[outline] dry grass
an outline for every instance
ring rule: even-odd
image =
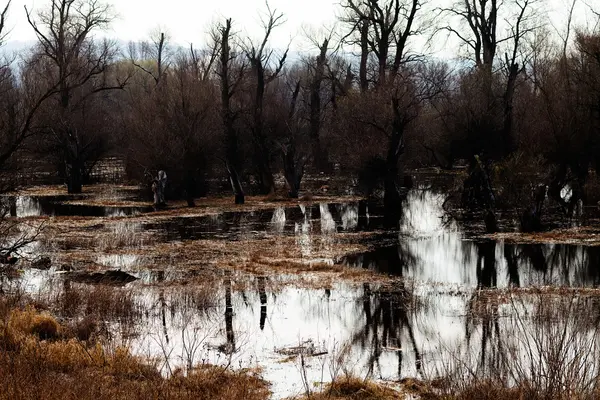
[[[437,388],[429,393],[430,398],[465,400],[520,399],[553,399],[560,400],[575,399],[580,400],[597,399],[600,394],[600,334],[597,315],[598,297],[582,296],[575,292],[569,294],[521,294],[517,292],[508,299],[503,316],[496,311],[467,322],[474,329],[481,327],[482,334],[490,345],[487,349],[491,354],[485,363],[482,354],[476,354],[467,349],[466,353],[458,351],[440,358],[441,363],[434,374],[438,379]]]
[[[513,288],[497,289],[493,288],[489,289],[483,289],[475,291],[469,295],[467,314],[467,318],[487,318],[502,314],[501,309],[506,313],[514,311],[512,307],[516,301],[521,302],[529,302],[536,304],[543,300],[546,304],[561,303],[565,299],[576,298],[580,301],[587,300],[595,302],[600,302],[600,288],[552,286],[545,286],[543,287],[533,287]]]
[[[484,235],[485,238],[501,241],[508,243],[525,244],[570,244],[596,246],[600,246],[600,231],[597,227],[591,226],[582,227],[558,229],[546,232],[527,233],[515,232],[507,232]]]
[[[58,217],[49,219],[43,240],[49,244],[54,265],[68,265],[77,270],[99,271],[108,268],[99,264],[97,250],[103,251],[105,256],[138,256],[135,265],[122,267],[127,272],[175,268],[180,271],[213,270],[227,270],[258,275],[296,274],[300,276],[308,274],[320,274],[324,280],[341,279],[352,281],[368,279],[386,280],[385,276],[372,271],[339,265],[331,262],[347,254],[366,251],[365,240],[375,236],[378,232],[315,234],[308,239],[291,236],[272,235],[266,233],[257,238],[251,237],[235,240],[209,239],[165,242],[159,232],[142,229],[145,223],[160,223],[175,217],[184,218],[215,213],[224,209],[239,209],[243,211],[272,208],[274,204],[265,197],[250,198],[244,206],[234,206],[229,198],[219,198],[201,199],[196,208],[175,208],[131,217],[105,218]],[[349,198],[318,198],[314,201],[347,201]],[[299,201],[286,200],[291,206]]]
[[[342,377],[327,385],[325,389],[321,392],[298,398],[296,400],[304,399],[319,400],[331,399],[344,400],[384,400],[401,399],[405,398],[404,394],[396,390],[390,388],[386,386],[369,381],[360,379],[353,377],[348,376]]]
[[[581,393],[572,393],[566,391],[549,396],[543,393],[540,393],[526,384],[522,386],[514,387],[507,387],[493,380],[479,380],[471,383],[460,390],[455,392],[442,394],[438,391],[432,391],[419,394],[419,398],[425,400],[529,400],[595,400],[600,398],[600,391],[596,390],[590,393],[585,394]]]
[[[136,193],[140,190],[140,186],[132,185],[104,184],[96,184],[94,185],[87,185],[83,186],[81,195],[86,196],[101,196],[105,197],[109,196],[114,197],[129,193]],[[67,195],[68,193],[65,185],[41,185],[21,189],[16,193],[10,193],[8,194],[27,196],[54,196]]]
[[[237,240],[190,240],[165,242],[161,232],[143,229],[144,224],[160,224],[174,219],[200,217],[230,211],[245,212],[266,210],[284,206],[295,207],[299,204],[320,203],[340,203],[358,200],[354,197],[315,196],[307,200],[276,198],[265,196],[248,196],[244,205],[234,205],[230,196],[197,199],[195,208],[188,208],[185,202],[170,202],[167,209],[134,216],[109,218],[105,217],[35,217],[47,222],[42,240],[50,250],[48,254],[57,268],[64,265],[78,271],[100,271],[113,268],[120,268],[135,275],[138,271],[164,269],[176,269],[185,275],[193,271],[219,271],[226,270],[239,273],[273,277],[280,274],[295,275],[305,281],[303,286],[311,286],[318,282],[321,287],[329,287],[337,278],[350,281],[373,280],[383,281],[390,278],[371,271],[339,265],[331,262],[347,254],[366,251],[365,240],[378,233],[343,233],[335,232],[324,235],[317,233],[307,238],[264,233],[255,238],[251,235]],[[105,205],[111,203],[130,206],[147,206],[145,202],[129,201],[122,196],[138,191],[138,187],[97,185],[85,187],[82,199],[73,200],[78,204]],[[105,258],[124,256],[137,259],[133,265],[107,265],[99,259],[99,249]],[[21,193],[32,195],[64,194],[64,186],[31,188]],[[319,275],[319,279],[314,279],[314,275]]]
[[[161,376],[156,366],[146,360],[131,355],[126,348],[109,349],[98,343],[89,345],[68,336],[67,330],[60,326],[52,316],[28,308],[24,310],[15,309],[10,312],[6,320],[0,324],[0,399],[151,399],[252,399],[265,399],[269,397],[268,385],[253,371],[233,371],[218,367],[205,366],[194,369],[187,374],[177,373],[168,378]]]

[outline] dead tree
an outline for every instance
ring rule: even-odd
[[[291,198],[298,198],[301,181],[303,177],[306,158],[304,155],[298,153],[297,148],[297,125],[294,121],[295,117],[298,98],[301,87],[301,81],[297,81],[293,91],[286,125],[289,132],[288,138],[285,143],[281,144],[283,165],[284,169],[284,174],[288,188],[288,196]]]
[[[320,137],[323,114],[323,103],[321,97],[322,85],[325,78],[327,59],[327,53],[329,49],[330,37],[324,39],[319,48],[319,53],[314,62],[314,69],[309,87],[310,93],[309,107],[310,137],[312,144],[312,148],[314,167],[319,171],[330,170],[327,154],[322,147]]]
[[[459,0],[451,7],[439,9],[439,14],[449,21],[455,18],[466,26],[464,30],[459,28],[454,23],[445,23],[438,29],[447,32],[456,37],[469,51],[481,78],[481,89],[487,102],[486,111],[493,114],[495,105],[492,85],[493,66],[501,45],[510,43],[504,58],[507,82],[502,97],[503,125],[500,129],[502,140],[502,155],[508,155],[514,150],[513,135],[513,103],[516,83],[518,77],[524,70],[525,60],[518,61],[523,58],[522,43],[526,35],[536,28],[527,24],[535,11],[532,6],[537,0],[513,0],[506,2],[495,0]],[[499,24],[503,18],[507,21],[507,35],[500,36],[502,28]]]
[[[503,154],[505,156],[511,154],[515,149],[515,145],[513,136],[513,125],[514,113],[513,108],[515,92],[518,77],[525,71],[525,66],[528,57],[521,55],[522,61],[519,65],[519,57],[522,52],[521,43],[524,39],[526,35],[534,29],[526,24],[530,18],[529,12],[531,5],[536,0],[517,0],[515,3],[518,13],[516,18],[510,27],[511,33],[510,37],[512,44],[512,49],[510,49],[510,54],[505,54],[506,87],[503,96],[503,127],[502,132]]]
[[[274,68],[270,68],[273,55],[273,51],[267,48],[269,40],[274,29],[282,25],[283,21],[283,14],[269,8],[267,3],[267,19],[264,23],[265,34],[260,44],[250,43],[245,52],[250,65],[252,74],[255,80],[254,100],[252,108],[252,119],[251,126],[253,149],[253,157],[261,193],[266,194],[274,192],[275,186],[271,166],[271,151],[265,130],[263,117],[265,90],[266,86],[278,76],[284,67],[289,48],[276,60]]]
[[[11,60],[3,56],[0,66],[0,171],[2,175],[0,182],[0,193],[4,193],[15,188],[19,184],[16,171],[15,161],[27,141],[35,137],[38,132],[36,128],[35,122],[40,110],[48,99],[57,93],[56,87],[51,87],[44,91],[38,91],[35,82],[31,82],[22,75],[15,74],[11,66]],[[44,224],[35,224],[7,217],[16,216],[16,200],[5,197],[0,202],[0,264],[13,264],[18,261],[20,251],[27,246],[36,241],[44,228]],[[4,45],[7,34],[6,30],[7,16],[12,1],[8,1],[4,8],[0,10],[0,48]],[[0,267],[0,276],[5,269]]]
[[[393,82],[399,71],[402,63],[406,61],[406,47],[409,37],[419,32],[415,27],[415,18],[422,5],[422,0],[389,0],[381,2],[377,0],[360,1],[356,0],[345,0],[342,5],[346,11],[346,16],[343,21],[351,24],[351,33],[345,37],[358,33],[361,50],[360,74],[360,84],[363,91],[367,89],[367,62],[370,54],[374,54],[377,60],[377,71],[375,82],[376,86],[384,86],[389,76]]]
[[[13,60],[3,59],[0,68],[0,122],[0,169],[5,169],[14,156],[23,146],[25,142],[39,133],[37,121],[42,109],[49,99],[58,94],[60,89],[58,84],[47,85],[43,90],[39,89],[38,77],[23,71],[18,77],[14,72],[10,64]],[[12,1],[8,1],[0,13],[0,46],[3,46],[6,38],[6,18]],[[10,188],[0,186],[0,191]]]
[[[476,66],[491,75],[493,64],[497,50],[498,44],[507,39],[497,39],[497,30],[499,10],[503,2],[496,0],[459,0],[454,3],[452,7],[439,9],[441,15],[453,17],[458,17],[461,23],[465,23],[468,27],[465,32],[456,28],[456,26],[449,23],[440,27],[441,29],[449,32],[457,37],[472,53]]]
[[[220,43],[220,47],[219,68],[217,73],[220,79],[221,103],[221,116],[225,137],[225,144],[226,150],[225,161],[236,204],[243,204],[245,200],[245,196],[239,175],[241,170],[241,165],[238,146],[238,135],[235,126],[235,121],[237,117],[237,113],[233,111],[231,101],[238,87],[245,70],[244,66],[238,67],[238,73],[235,77],[232,67],[235,56],[231,51],[230,43],[231,37],[231,19],[227,19],[224,24],[219,29],[218,37],[214,40]]]
[[[168,38],[164,32],[158,32],[151,37],[151,43],[147,42],[142,42],[139,46],[139,51],[137,51],[136,46],[130,43],[129,53],[131,61],[135,67],[152,77],[157,87],[158,86],[170,67],[169,52],[169,43]],[[150,60],[156,64],[151,68],[145,66],[140,62]],[[192,53],[194,51],[192,47]]]
[[[376,97],[387,102],[391,110],[391,120],[375,122],[378,117],[374,115],[361,121],[383,133],[388,138],[388,146],[385,158],[385,180],[384,207],[387,219],[393,226],[398,222],[402,199],[399,190],[399,160],[404,151],[404,136],[407,125],[414,117],[414,104],[405,97],[406,88],[410,88],[409,79],[398,84],[397,80],[403,64],[409,60],[406,50],[409,38],[420,31],[416,26],[416,16],[423,3],[418,0],[390,0],[381,2],[377,0],[368,0],[360,2],[356,0],[345,0],[342,5],[346,11],[344,22],[351,24],[351,33],[345,38],[358,35],[361,43],[361,61],[359,74],[363,93],[366,85],[363,81],[365,73],[363,62],[372,54],[377,58],[377,70],[374,87]]]
[[[57,120],[53,121],[46,129],[50,139],[56,147],[61,149],[67,175],[68,193],[80,193],[82,189],[86,158],[91,146],[95,145],[86,132],[76,126],[73,116],[85,103],[87,99],[97,93],[122,88],[126,85],[127,80],[110,82],[106,75],[114,53],[114,47],[107,41],[99,45],[90,37],[94,31],[105,28],[109,25],[112,19],[111,8],[97,0],[52,0],[48,9],[38,13],[37,18],[25,7],[27,19],[38,39],[38,61],[50,66],[50,72],[46,78],[48,88],[57,87]]]

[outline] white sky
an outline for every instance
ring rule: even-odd
[[[258,39],[261,35],[260,15],[266,13],[265,0],[108,0],[114,7],[119,16],[113,24],[108,36],[125,41],[137,41],[147,39],[151,31],[159,27],[166,28],[175,42],[185,46],[191,43],[199,45],[206,42],[206,34],[212,24],[230,16],[234,22],[234,28],[241,36],[248,36]],[[302,51],[307,48],[302,29],[307,26],[316,29],[333,26],[339,11],[339,0],[269,0],[270,7],[285,13],[285,24],[273,33],[272,47],[283,48],[292,40],[292,50]],[[8,20],[8,26],[11,30],[8,40],[22,42],[34,40],[35,37],[25,18],[23,6],[35,9],[47,7],[48,0],[13,0]],[[560,28],[564,27],[567,13],[569,0],[541,0],[545,10],[553,11],[552,18],[553,24]],[[585,5],[582,1],[595,2],[599,0],[579,0],[576,26],[585,24]],[[430,0],[429,4],[434,6],[452,0]],[[0,4],[5,4],[7,0],[0,0]]]
[[[232,17],[235,30],[242,35],[259,38],[261,34],[260,15],[266,13],[265,0],[222,0],[218,1],[196,0],[109,0],[119,16],[108,33],[112,37],[127,41],[135,41],[147,39],[151,31],[159,27],[166,28],[174,41],[181,44],[205,42],[206,34],[212,24]],[[317,28],[324,25],[331,26],[335,21],[337,0],[269,0],[270,7],[285,14],[285,24],[275,31],[273,37],[275,46],[286,46],[290,41],[302,36],[302,27],[307,24]],[[24,16],[23,6],[38,8],[44,8],[49,2],[45,0],[13,0],[8,25],[12,30],[8,39],[14,41],[26,41],[36,39]],[[0,4],[5,4],[5,0],[0,0]]]

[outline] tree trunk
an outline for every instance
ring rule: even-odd
[[[296,158],[296,139],[294,134],[295,130],[295,114],[297,101],[302,82],[298,81],[292,95],[287,124],[290,135],[288,144],[282,146],[282,155],[284,171],[284,175],[288,186],[288,197],[293,198],[298,198],[300,186],[304,171],[304,157]],[[319,141],[318,133],[320,124],[320,95],[313,92],[317,89],[314,80],[311,89],[311,131],[312,125],[313,111],[316,115],[316,117],[319,121],[315,132],[310,131],[315,134],[313,140]],[[326,50],[327,40],[323,46],[321,53],[320,59],[324,60]],[[318,105],[317,109],[313,109],[314,104]],[[320,91],[320,83],[318,88]]]
[[[320,136],[322,112],[321,89],[322,82],[324,78],[325,66],[329,41],[325,40],[321,46],[319,55],[316,60],[316,65],[314,75],[310,87],[310,135],[312,144],[314,168],[319,172],[330,172],[330,167],[328,164],[328,156],[323,150],[321,146]],[[297,96],[296,91],[294,96]]]
[[[386,172],[384,190],[384,213],[386,225],[390,227],[397,227],[401,216],[402,198],[399,191],[400,186],[398,181],[399,171],[398,165],[400,156],[403,154],[404,148],[403,144],[404,124],[400,112],[398,99],[394,98],[392,102],[394,117],[392,125],[392,133],[390,138],[386,161]]]
[[[195,207],[195,203],[194,199],[197,189],[196,185],[195,172],[189,169],[185,171],[185,176],[184,180],[185,184],[185,196],[188,207]]]
[[[256,58],[252,60],[257,80],[256,85],[255,100],[253,114],[253,125],[252,129],[254,146],[254,158],[261,194],[269,194],[274,192],[275,188],[274,181],[270,165],[270,154],[264,134],[263,119],[263,112],[265,85],[265,72],[262,64],[262,60]]]
[[[293,198],[298,198],[299,194],[300,186],[304,171],[304,161],[302,160],[295,162],[294,157],[294,152],[291,150],[283,155],[284,170],[284,174],[288,187],[288,197]]]
[[[368,20],[364,19],[361,23],[360,28],[361,52],[360,64],[359,71],[359,79],[361,92],[364,92],[368,90],[367,67],[369,52],[368,38],[369,30],[369,24]]]
[[[514,150],[515,146],[512,134],[513,120],[513,102],[516,82],[519,72],[520,72],[518,64],[510,65],[509,77],[507,83],[506,91],[503,98],[504,108],[503,135],[502,133],[503,149],[503,156],[505,157],[511,154]]]
[[[231,60],[229,40],[231,28],[231,19],[227,19],[225,25],[221,30],[221,41],[220,64],[221,69],[219,73],[221,86],[221,115],[225,132],[226,144],[226,167],[228,171],[230,181],[235,198],[235,204],[244,204],[245,197],[239,177],[239,171],[241,171],[241,163],[239,162],[237,134],[234,125],[235,116],[231,108],[231,99],[233,95],[233,88],[235,85],[230,80],[230,73],[229,68]]]
[[[231,164],[227,162],[227,167],[229,175],[230,181],[235,198],[235,204],[244,204],[245,200],[245,196],[236,168]]]
[[[158,208],[162,208],[162,207],[166,206],[166,196],[165,196],[167,180],[167,176],[165,172],[161,170],[158,174],[157,178],[153,182],[152,188],[154,196],[154,206]]]
[[[398,165],[400,155],[396,150],[400,143],[400,135],[394,134],[390,140],[390,143],[386,160],[386,173],[384,187],[384,214],[387,226],[392,227],[397,227],[401,214],[402,198],[399,191],[400,186],[398,179],[399,174]]]
[[[82,167],[80,164],[79,160],[75,160],[71,164],[67,166],[67,177],[68,181],[67,186],[69,194],[77,194],[82,193]]]

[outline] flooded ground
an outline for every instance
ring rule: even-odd
[[[164,374],[203,363],[226,365],[234,368],[261,367],[263,377],[272,383],[273,399],[302,394],[344,373],[393,382],[408,377],[431,379],[450,372],[450,366],[461,362],[463,374],[493,370],[502,358],[523,358],[525,365],[537,362],[524,345],[535,333],[560,326],[579,341],[596,335],[600,313],[596,312],[600,271],[600,247],[557,243],[515,243],[496,238],[475,238],[443,212],[444,193],[425,178],[409,192],[403,206],[403,217],[397,230],[385,230],[380,208],[356,198],[317,198],[310,202],[255,202],[236,210],[219,211],[219,204],[202,204],[194,210],[153,212],[150,207],[119,191],[107,197],[108,206],[99,204],[96,197],[69,198],[29,194],[16,197],[16,214],[31,226],[46,225],[39,237],[25,249],[17,278],[2,277],[2,291],[23,288],[67,321],[78,321],[93,313],[103,322],[97,331],[114,343],[127,344],[135,353],[160,360]],[[577,322],[567,313],[550,325],[533,317],[537,310],[565,299],[584,299],[575,310],[595,317]],[[91,275],[119,269],[123,274],[107,281]],[[47,263],[34,263],[42,257],[49,258]]]

